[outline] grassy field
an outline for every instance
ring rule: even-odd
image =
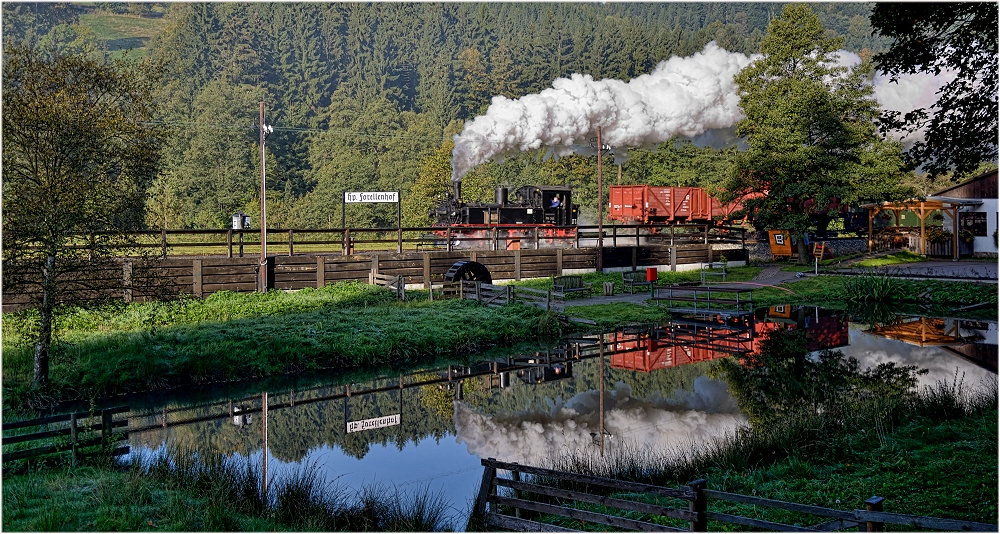
[[[133,15],[115,14],[98,10],[93,10],[80,15],[80,24],[91,28],[103,45],[107,47],[113,56],[120,56],[125,50],[133,49],[133,56],[143,56],[146,52],[144,48],[148,43],[150,39],[164,29],[167,23],[165,19],[158,13],[148,17],[141,17]]]
[[[792,411],[783,410],[765,424],[753,424],[741,433],[718,440],[703,449],[659,451],[641,447],[619,448],[606,457],[569,457],[559,466],[563,469],[667,486],[680,486],[698,478],[705,478],[710,489],[844,510],[863,509],[865,500],[874,495],[885,498],[885,511],[997,524],[997,384],[964,384],[959,380],[918,391],[889,391],[876,380],[868,385],[841,390],[823,404],[824,410],[801,409],[814,401],[803,397]],[[708,510],[803,526],[820,523],[823,519],[770,508],[710,500]],[[738,525],[709,522],[709,531],[741,531]],[[558,518],[548,519],[563,526],[591,530],[590,525]],[[887,525],[887,531],[913,531],[905,526]],[[686,525],[666,520],[671,526],[682,527]]]

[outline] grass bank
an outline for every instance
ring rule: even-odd
[[[968,387],[958,380],[903,397],[869,392],[854,399],[849,410],[788,414],[717,441],[701,449],[654,451],[637,446],[615,450],[605,459],[592,456],[566,458],[558,468],[666,486],[679,486],[703,477],[711,489],[844,510],[863,508],[864,500],[874,495],[885,497],[885,511],[997,524],[997,386]],[[824,520],[780,510],[709,500],[709,510],[789,524],[810,525]],[[588,528],[582,524],[551,517],[551,522],[572,528]],[[739,530],[738,526],[709,522],[709,530]],[[887,525],[887,530],[908,531],[907,527]]]
[[[305,469],[270,482],[268,500],[262,496],[257,468],[247,462],[221,461],[208,465],[195,462],[185,455],[173,455],[174,461],[166,461],[166,456],[136,461],[124,466],[107,463],[76,468],[60,467],[13,475],[5,475],[3,483],[3,530],[8,531],[162,531],[170,532],[213,531],[350,531],[403,532],[448,530],[451,523],[447,505],[441,497],[424,490],[402,492],[375,485],[355,491],[320,480],[314,470]]]
[[[294,293],[275,291],[264,294],[215,293],[208,298],[66,310],[59,319],[50,370],[51,389],[43,397],[29,389],[32,369],[35,320],[33,311],[5,315],[3,323],[4,408],[74,399],[94,399],[124,393],[260,377],[312,369],[349,368],[397,368],[441,357],[461,357],[487,346],[511,344],[523,339],[558,333],[556,324],[544,311],[524,306],[510,306],[499,309],[485,308],[471,301],[395,302],[389,291],[373,286],[348,282]]]

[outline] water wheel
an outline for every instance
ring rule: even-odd
[[[466,281],[476,281],[488,283],[492,283],[492,277],[490,271],[483,264],[472,261],[458,261],[445,273],[444,278],[445,282]]]

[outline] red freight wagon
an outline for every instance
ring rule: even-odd
[[[638,223],[709,222],[712,220],[712,199],[704,189],[693,187],[662,187],[643,185],[610,186],[610,202],[609,219],[620,221],[627,224]]]

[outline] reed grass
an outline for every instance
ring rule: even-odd
[[[449,530],[453,521],[443,497],[426,489],[405,492],[379,485],[366,486],[357,491],[331,483],[319,475],[315,466],[302,467],[270,482],[266,498],[262,492],[259,469],[247,459],[235,458],[208,460],[173,451],[149,456],[137,456],[121,466],[110,462],[74,469],[50,469],[5,477],[3,488],[3,529],[9,531],[111,530],[126,531],[270,531],[276,530],[373,532],[423,532]]]

